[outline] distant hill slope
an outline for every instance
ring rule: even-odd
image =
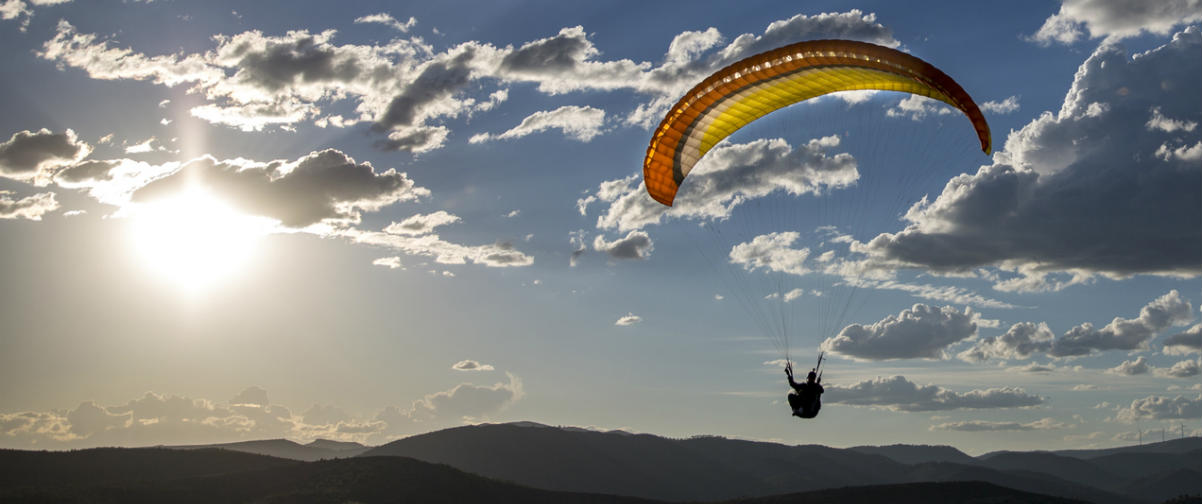
[[[1085,459],[1090,459],[1110,455],[1124,453],[1185,453],[1202,449],[1202,437],[1195,436],[1145,444],[1103,449],[1063,450],[1050,451],[1054,454]],[[996,451],[980,455],[978,459],[987,459],[1008,451]]]
[[[241,472],[297,465],[296,461],[258,455],[213,449],[202,449],[187,451],[158,448],[98,448],[83,450],[51,452],[43,451],[0,450],[0,488],[13,488],[18,486],[120,484],[141,481],[153,481]]]
[[[1036,504],[1080,504],[1084,501],[1024,492],[984,482],[971,481],[967,482],[936,483],[930,482],[843,488],[824,490],[805,493],[745,499],[730,502],[741,504],[823,504],[830,503],[853,504],[875,504],[879,503],[904,504],[952,503],[961,504]]]
[[[1113,491],[1119,491],[1130,478],[1124,472],[1116,473],[1082,459],[1045,452],[1005,452],[980,461],[980,465],[1002,471],[1030,471],[1053,476],[1068,481],[1092,487]]]
[[[795,446],[707,437],[679,440],[617,432],[598,432],[522,424],[465,426],[406,438],[370,450],[364,455],[394,455],[447,464],[465,471],[540,488],[568,491],[609,493],[675,501],[728,499],[791,493],[841,487],[934,481],[983,481],[1028,492],[1066,497],[1110,504],[1132,504],[1146,499],[1121,495],[1088,485],[1022,469],[995,469],[982,466],[974,459],[971,464],[940,462],[907,465],[878,454],[819,446]]]
[[[1032,471],[1016,470],[1003,471],[977,465],[969,465],[939,462],[932,462],[911,466],[907,481],[920,482],[948,482],[981,481],[1021,491],[1086,501],[1097,504],[1130,504],[1152,502],[1149,499],[1111,492],[1102,489],[1064,480],[1053,476]]]
[[[185,450],[214,448],[303,461],[314,461],[324,459],[345,458],[357,456],[371,448],[361,444],[320,439],[304,445],[287,439],[271,439],[206,445],[167,446],[166,448]]]
[[[933,445],[914,445],[896,444],[885,446],[857,446],[848,449],[861,453],[881,455],[904,464],[915,464],[929,462],[950,462],[966,464],[976,463],[976,459],[951,446]]]

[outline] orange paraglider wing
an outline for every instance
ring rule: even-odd
[[[924,96],[944,102],[960,110],[971,120],[986,154],[991,153],[991,138],[988,125],[973,99],[949,76],[923,60],[896,50],[868,43],[842,40],[816,40],[796,43],[746,58],[717,71],[690,90],[668,113],[653,134],[644,163],[644,182],[651,197],[660,203],[671,206],[681,182],[697,162],[716,144],[740,128],[773,111],[801,101],[834,92],[853,90],[877,90],[905,92]]]

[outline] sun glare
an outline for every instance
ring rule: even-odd
[[[176,196],[142,205],[136,209],[132,224],[132,241],[141,262],[152,273],[190,292],[202,291],[244,270],[267,228],[262,221],[239,213],[223,202],[205,191],[191,190]]]

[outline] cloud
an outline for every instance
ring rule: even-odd
[[[328,149],[291,161],[253,162],[242,160],[220,161],[207,156],[187,162],[178,171],[149,183],[133,192],[133,202],[144,202],[182,193],[196,186],[207,189],[233,207],[247,214],[272,218],[291,228],[301,228],[323,222],[358,223],[363,211],[374,211],[398,201],[410,201],[430,194],[427,189],[419,187],[405,174],[391,169],[378,174],[369,163],[361,163],[334,149]]]
[[[376,120],[373,129],[377,131],[391,131],[389,140],[379,145],[388,150],[410,150],[414,152],[421,152],[441,146],[441,139],[436,143],[431,142],[431,128],[423,127],[425,120],[441,115],[439,109],[456,108],[446,103],[469,83],[472,70],[470,64],[477,54],[472,46],[464,46],[456,55],[425,63],[416,77],[389,101],[383,113]],[[414,136],[421,136],[421,141],[413,140]],[[445,139],[445,130],[441,136]]]
[[[1149,348],[1147,344],[1158,332],[1173,326],[1187,323],[1193,319],[1193,310],[1188,300],[1183,300],[1175,289],[1149,303],[1141,309],[1139,317],[1134,319],[1116,318],[1104,327],[1096,329],[1089,323],[1078,325],[1053,342],[1048,355],[1059,357],[1087,355],[1096,351],[1117,350],[1141,350]]]
[[[602,110],[588,106],[564,106],[550,111],[539,111],[527,117],[517,126],[498,135],[483,133],[472,136],[469,143],[481,143],[493,140],[503,140],[520,138],[531,134],[553,129],[560,129],[566,137],[583,142],[588,142],[602,133],[602,127],[606,113]]]
[[[408,33],[417,23],[417,19],[411,16],[406,22],[402,23],[394,18],[390,14],[384,13],[379,13],[360,17],[355,19],[353,23],[376,23],[391,27],[403,33]]]
[[[1196,324],[1181,333],[1174,334],[1166,338],[1163,343],[1163,353],[1171,355],[1186,355],[1192,353],[1202,353],[1202,324]]]
[[[581,256],[587,252],[586,231],[584,229],[569,232],[569,243],[573,248],[573,249],[569,257],[569,266],[574,267],[576,266]]]
[[[25,412],[0,413],[0,433],[5,437],[1,438],[8,446],[37,446],[39,442],[50,441],[66,442],[78,439],[78,435],[72,433],[70,423],[62,412]]]
[[[615,323],[615,325],[620,326],[630,326],[641,322],[642,318],[632,313],[628,313],[628,314],[619,318]]]
[[[494,366],[487,364],[483,364],[474,360],[463,360],[456,363],[450,367],[454,370],[463,371],[490,371],[494,370]]]
[[[282,405],[270,403],[266,390],[259,387],[248,387],[226,403],[150,392],[139,398],[112,407],[85,400],[73,409],[33,412],[0,413],[0,446],[11,448],[65,449],[104,446],[194,445],[249,440],[284,438],[306,441],[318,438],[363,442],[389,440],[388,434],[408,433],[417,424],[435,427],[468,419],[484,419],[521,399],[524,395],[521,380],[509,373],[508,382],[485,386],[462,384],[448,390],[425,395],[404,411],[395,407],[384,408],[374,419],[355,418],[336,406],[316,404],[298,416]]]
[[[916,303],[910,308],[870,325],[853,324],[845,327],[837,336],[824,340],[820,346],[823,350],[856,359],[879,360],[918,358],[937,359],[946,358],[945,349],[951,345],[977,335],[976,319],[980,316],[969,308],[960,311],[950,306],[940,308]]]
[[[800,233],[791,231],[771,233],[754,237],[751,241],[737,244],[732,247],[729,253],[730,263],[742,266],[745,270],[752,271],[759,269],[796,275],[803,275],[811,271],[804,263],[811,253],[809,248],[795,249],[791,247],[800,237]]]
[[[340,408],[328,405],[314,404],[299,417],[305,424],[314,425],[336,425],[341,422],[351,420],[348,414]]]
[[[611,258],[620,259],[647,259],[654,249],[654,244],[649,235],[643,231],[630,231],[624,238],[618,238],[613,241],[608,241],[601,235],[596,236],[593,243],[594,250],[608,254]]]
[[[266,390],[256,386],[252,386],[244,390],[229,401],[233,405],[249,405],[262,407],[270,404]]]
[[[831,385],[826,386],[828,402],[846,404],[854,406],[869,406],[895,411],[940,411],[962,409],[981,409],[1027,407],[1043,404],[1044,398],[1026,393],[1023,389],[1011,387],[970,390],[964,393],[955,392],[939,386],[931,385],[920,386],[899,375],[888,378],[877,378],[856,383],[846,387]]]
[[[149,392],[140,398],[115,406],[103,406],[88,400],[69,411],[41,413],[25,412],[9,415],[0,414],[0,437],[8,446],[56,448],[125,445],[141,446],[163,444],[199,444],[295,435],[299,420],[284,406],[266,404],[266,392],[252,386],[228,404],[224,405],[205,400]]]
[[[1006,114],[1017,111],[1020,108],[1018,96],[1010,96],[1000,102],[996,101],[987,101],[981,104],[980,109],[984,112],[989,112],[999,114]]]
[[[1021,322],[1014,324],[1001,336],[984,338],[977,340],[973,347],[958,354],[960,359],[970,362],[980,362],[991,358],[1006,359],[1025,359],[1037,352],[1047,351],[1051,346],[1055,336],[1046,323]]]
[[[593,200],[609,204],[598,218],[597,227],[601,229],[633,230],[659,223],[665,218],[708,220],[720,220],[727,217],[741,203],[765,196],[779,190],[794,196],[805,194],[819,194],[824,191],[851,186],[859,177],[854,158],[847,153],[827,154],[841,143],[837,136],[811,140],[795,149],[782,139],[762,139],[743,144],[729,144],[714,148],[696,166],[680,189],[672,207],[667,207],[650,199],[638,173],[626,178],[602,182],[595,193],[589,194],[578,203],[579,208],[586,208]]]
[[[1025,373],[1048,373],[1056,371],[1056,366],[1050,363],[1046,364],[1040,364],[1033,362],[1023,366],[1010,367],[1006,370],[1011,371],[1015,371]]]
[[[1202,373],[1202,362],[1195,360],[1184,360],[1176,363],[1172,366],[1168,368],[1159,368],[1152,370],[1159,376],[1168,377],[1183,378],[1197,376]]]
[[[0,20],[19,20],[19,31],[26,32],[34,12],[33,8],[62,4],[71,2],[73,0],[27,0],[3,0],[0,4]]]
[[[1154,2],[1135,0],[1063,0],[1059,11],[1047,19],[1038,31],[1030,39],[1048,46],[1052,42],[1071,44],[1084,37],[1087,30],[1090,38],[1105,38],[1113,40],[1131,37],[1147,32],[1162,35],[1168,34],[1174,27],[1202,20],[1202,8],[1196,0],[1166,0]]]
[[[919,121],[929,115],[948,115],[957,112],[952,108],[943,102],[919,95],[909,95],[895,106],[886,111],[886,115],[890,117],[908,117],[915,121]]]
[[[627,117],[626,124],[645,125],[661,116],[680,93],[704,76],[742,57],[798,40],[832,38],[864,40],[896,48],[899,44],[885,27],[876,22],[875,15],[853,10],[843,13],[801,15],[769,24],[762,35],[740,34],[720,48],[723,37],[716,29],[682,33],[673,40],[661,66],[625,59],[603,60],[582,26],[564,27],[555,35],[514,46],[499,47],[471,40],[438,52],[419,37],[399,37],[380,45],[335,44],[336,31],[292,30],[281,36],[268,36],[257,30],[213,37],[214,47],[202,52],[149,55],[125,48],[94,34],[79,33],[69,22],[61,21],[38,55],[65,68],[79,68],[95,79],[143,80],[170,87],[182,86],[205,101],[189,110],[193,117],[251,132],[272,127],[291,129],[305,120],[322,127],[370,122],[377,133],[386,135],[374,144],[381,149],[422,153],[443,147],[452,133],[441,121],[492,109],[507,98],[508,85],[533,82],[540,93],[554,95],[571,92],[629,90],[650,97]],[[563,118],[536,115],[513,131],[515,135],[552,126],[584,141],[602,132],[598,126],[563,123]],[[400,22],[385,12],[356,18],[355,23],[381,23],[406,33],[416,21]],[[0,14],[17,17],[25,4],[9,0]],[[349,104],[357,115],[328,114],[327,110]]]
[[[1127,423],[1131,423],[1141,420],[1171,420],[1178,419],[1187,420],[1202,417],[1202,394],[1195,398],[1176,396],[1171,398],[1163,396],[1150,396],[1132,401],[1131,405],[1120,409],[1116,415],[1117,420]]]
[[[416,214],[400,222],[393,222],[384,229],[384,233],[413,236],[427,234],[433,232],[435,228],[461,221],[459,217],[441,210],[428,214]]]
[[[1074,425],[1059,422],[1052,418],[1047,417],[1042,419],[1026,423],[983,421],[975,420],[943,423],[930,426],[928,430],[935,431],[945,430],[975,432],[988,431],[1018,431],[1049,430],[1069,428]]]
[[[1134,375],[1147,374],[1152,369],[1149,365],[1145,357],[1141,356],[1133,361],[1124,361],[1117,366],[1106,370],[1106,373],[1129,376]]]
[[[1045,323],[1024,322],[1015,324],[1002,336],[979,339],[972,347],[958,354],[960,359],[970,362],[978,362],[990,359],[1026,359],[1037,353],[1045,352],[1051,357],[1070,357],[1088,355],[1092,353],[1111,350],[1144,350],[1148,348],[1148,342],[1158,333],[1170,327],[1187,323],[1193,319],[1193,311],[1190,302],[1182,298],[1177,290],[1173,290],[1146,304],[1140,311],[1139,317],[1132,319],[1116,317],[1104,327],[1096,328],[1090,323],[1081,324],[1072,328],[1059,338],[1055,338],[1052,332]]]
[[[517,376],[507,372],[508,383],[497,383],[491,386],[481,386],[464,383],[445,391],[433,393],[413,402],[410,408],[404,409],[394,406],[386,408],[374,418],[387,423],[387,432],[397,434],[407,432],[416,425],[443,424],[450,422],[457,422],[481,420],[501,411],[518,401],[524,396],[523,384]]]
[[[155,152],[164,152],[168,150],[165,147],[160,144],[156,146],[155,144],[159,141],[153,136],[145,140],[136,144],[126,146],[124,150],[125,154],[141,154]]]
[[[1154,106],[1151,110],[1151,116],[1145,126],[1150,131],[1160,131],[1170,133],[1179,131],[1188,132],[1192,132],[1199,124],[1195,121],[1189,121],[1170,118],[1163,115],[1159,106]]]
[[[8,141],[0,142],[0,176],[44,186],[50,183],[55,172],[64,167],[80,161],[91,152],[91,146],[79,140],[74,131],[69,129],[62,133],[54,133],[47,129],[42,129],[35,132],[24,130],[13,134]]]
[[[514,249],[511,243],[501,242],[492,244],[471,246],[447,242],[435,234],[426,234],[419,236],[407,236],[388,233],[352,229],[338,231],[334,234],[351,239],[353,242],[381,247],[402,252],[407,254],[433,257],[435,261],[441,264],[464,264],[470,262],[492,267],[514,267],[527,266],[533,263],[533,257]]]
[[[404,269],[401,260],[399,256],[393,256],[389,257],[378,258],[372,261],[372,265],[387,267],[390,269]]]
[[[909,267],[941,272],[971,273],[975,268],[992,266],[1013,274],[999,276],[994,287],[1004,291],[1047,291],[1082,283],[1099,274],[1118,279],[1141,273],[1197,277],[1196,252],[1202,248],[1202,214],[1196,211],[1202,204],[1202,165],[1173,157],[1159,158],[1154,155],[1161,147],[1193,144],[1179,132],[1151,131],[1145,126],[1153,106],[1179,121],[1198,122],[1202,99],[1195,90],[1201,87],[1202,61],[1195,56],[1202,50],[1202,37],[1197,27],[1191,27],[1163,46],[1130,58],[1118,45],[1101,46],[1080,66],[1060,112],[1047,112],[1008,136],[1003,150],[994,155],[994,163],[950,180],[935,200],[921,200],[905,213],[906,229],[879,235],[867,243],[852,246],[882,267]]]
[[[11,197],[13,191],[0,190],[0,219],[16,219],[21,218],[36,221],[40,221],[43,215],[61,208],[54,193],[50,192],[36,194],[18,199]]]

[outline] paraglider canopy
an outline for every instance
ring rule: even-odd
[[[974,101],[955,81],[929,63],[903,52],[869,43],[844,40],[817,40],[796,43],[746,58],[717,71],[686,93],[668,113],[653,134],[644,162],[644,181],[649,195],[658,202],[671,206],[680,185],[693,167],[713,146],[740,128],[773,111],[804,100],[839,91],[860,90],[900,91],[924,96],[944,102],[963,112],[971,121],[985,153],[991,153],[991,138],[988,125]]]

